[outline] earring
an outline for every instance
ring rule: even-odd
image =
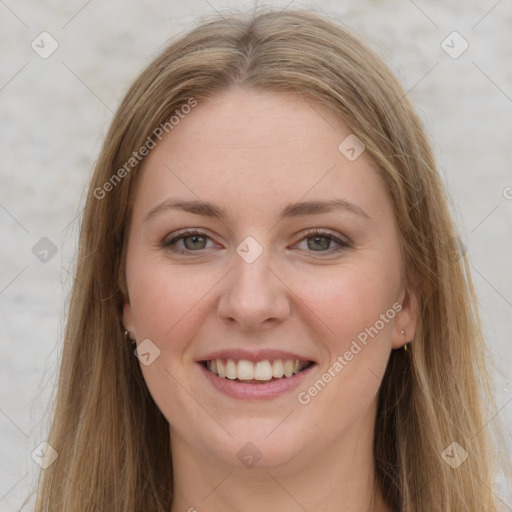
[[[403,329],[401,329],[400,332],[403,336],[406,336],[406,331]],[[404,351],[407,351],[407,347],[408,343],[405,343],[403,347]]]
[[[136,340],[130,337],[130,332],[127,330],[124,331],[125,338],[128,342],[129,341],[134,345],[136,344]]]

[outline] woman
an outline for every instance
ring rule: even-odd
[[[218,16],[173,43],[141,74],[126,95],[112,123],[92,179],[81,230],[78,263],[70,309],[53,424],[48,441],[59,457],[43,472],[36,510],[188,511],[496,511],[485,406],[491,404],[483,343],[467,263],[459,248],[440,179],[423,128],[396,79],[368,48],[341,28],[312,13],[267,11],[253,16]]]

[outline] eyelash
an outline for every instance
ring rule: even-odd
[[[351,242],[347,239],[343,240],[336,237],[328,232],[318,228],[310,229],[298,242],[309,239],[309,238],[322,237],[328,238],[329,240],[338,244],[338,248],[332,248],[325,251],[308,251],[308,252],[331,255],[336,254],[352,246]],[[191,236],[201,236],[211,240],[211,239],[205,232],[194,229],[182,230],[169,240],[164,240],[162,243],[162,247],[176,254],[189,255],[202,252],[207,249],[201,249],[196,251],[171,248],[179,241]]]

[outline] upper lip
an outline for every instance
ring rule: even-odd
[[[200,362],[219,359],[225,360],[229,359],[236,360],[246,360],[254,362],[266,360],[274,360],[278,359],[287,360],[295,360],[307,362],[309,361],[316,362],[310,358],[299,355],[288,351],[264,349],[255,351],[249,351],[245,349],[228,349],[215,351],[197,359],[197,362]]]

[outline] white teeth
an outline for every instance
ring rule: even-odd
[[[219,376],[220,377],[225,378],[226,376],[224,365],[222,361],[223,360],[216,360],[217,369],[217,373]],[[213,370],[213,366],[211,370],[213,374],[214,373],[216,373]]]
[[[293,374],[294,364],[295,364],[293,360],[286,360],[284,364],[284,373],[286,377],[291,377]]]
[[[233,360],[229,359],[226,364],[225,371],[226,373],[226,377],[231,380],[237,379],[238,377],[237,367]]]
[[[254,379],[263,381],[266,380],[271,380],[273,375],[272,374],[272,366],[268,360],[263,360],[265,361],[260,361],[255,364],[254,368]]]
[[[241,381],[269,381],[275,378],[291,377],[304,369],[309,363],[304,361],[294,360],[287,360],[277,359],[272,362],[265,360],[254,362],[242,359],[237,361],[230,359],[227,360],[218,359],[214,360],[210,360],[206,362],[206,369],[222,378],[227,378],[231,380],[237,379]]]
[[[237,365],[238,375],[239,380],[253,380],[255,377],[255,370],[254,365],[252,362],[245,360],[239,360]]]
[[[284,375],[284,367],[282,359],[278,359],[274,361],[272,368],[272,376],[276,378],[282,378]]]

